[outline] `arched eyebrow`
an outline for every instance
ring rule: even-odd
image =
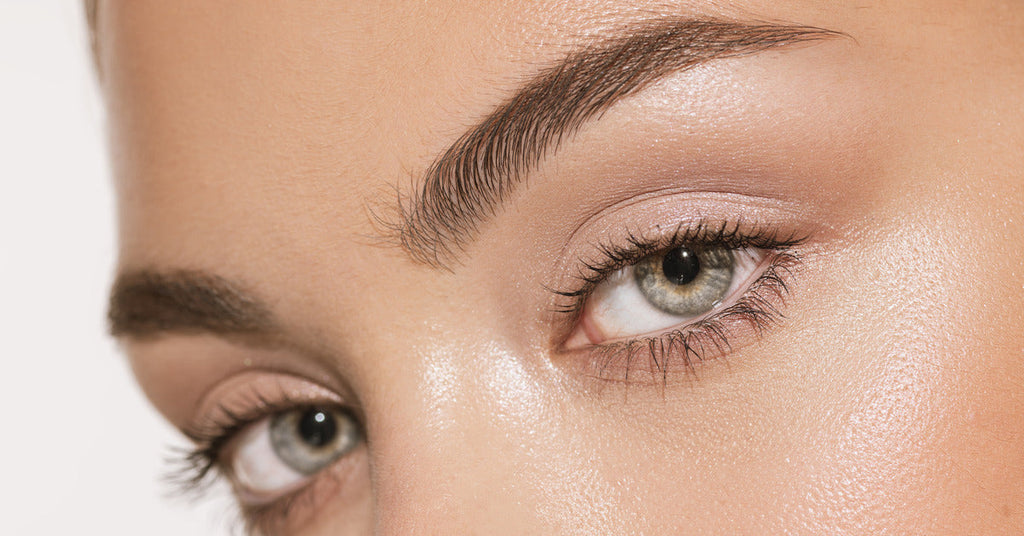
[[[735,57],[845,35],[839,32],[816,27],[765,23],[748,23],[710,19],[689,19],[669,18],[630,24],[572,53],[549,68],[543,69],[440,155],[428,169],[417,192],[399,201],[400,221],[394,226],[399,244],[414,260],[438,268],[448,268],[476,235],[481,224],[498,210],[522,181],[526,173],[590,120],[598,117],[614,103],[661,78],[716,59]]]

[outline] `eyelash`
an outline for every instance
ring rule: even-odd
[[[217,416],[201,426],[184,431],[194,446],[171,448],[172,455],[169,464],[171,468],[165,479],[175,495],[199,498],[208,492],[212,484],[220,477],[228,477],[221,464],[224,449],[243,429],[263,419],[277,414],[311,405],[310,401],[295,401],[284,395],[277,400],[271,401],[255,391],[238,404],[248,408],[242,412],[232,410],[223,405],[217,406],[215,412]],[[274,533],[268,529],[287,520],[291,511],[303,502],[316,503],[317,481],[326,475],[318,473],[310,483],[295,491],[265,505],[240,508],[240,521],[245,533]]]
[[[710,316],[666,332],[598,345],[586,350],[596,355],[594,361],[598,378],[610,379],[607,373],[612,369],[621,370],[624,382],[629,380],[630,373],[639,358],[646,358],[652,374],[659,373],[663,382],[667,380],[670,358],[680,358],[684,369],[692,373],[696,364],[707,359],[709,351],[725,354],[731,349],[731,321],[746,322],[758,334],[783,317],[780,307],[789,291],[789,276],[801,260],[794,249],[809,238],[795,234],[784,235],[770,226],[751,225],[741,221],[714,225],[702,220],[689,225],[679,224],[672,232],[651,237],[628,232],[624,246],[604,243],[596,244],[597,260],[581,260],[575,286],[565,290],[551,289],[564,302],[556,304],[555,311],[568,317],[566,325],[576,326],[588,301],[596,288],[616,271],[632,265],[649,256],[667,252],[681,246],[723,247],[732,250],[754,248],[768,250],[767,265],[736,302]]]
[[[653,370],[661,373],[663,381],[667,379],[669,358],[680,355],[685,369],[692,372],[697,362],[703,361],[711,350],[721,353],[730,349],[729,320],[745,321],[759,333],[782,317],[778,304],[788,293],[788,276],[801,259],[791,250],[807,239],[794,234],[783,236],[776,229],[742,223],[713,225],[700,221],[688,226],[681,224],[670,233],[649,237],[629,232],[624,246],[597,244],[598,260],[582,260],[575,287],[565,290],[551,290],[566,302],[556,305],[556,312],[568,316],[567,325],[575,326],[595,288],[611,274],[644,258],[684,245],[724,247],[729,249],[756,248],[769,251],[768,265],[737,301],[719,312],[685,326],[655,335],[604,344],[587,350],[595,354],[599,377],[606,378],[606,372],[617,363],[623,364],[624,381],[628,381],[631,369],[639,358],[646,357]],[[202,426],[185,432],[196,446],[172,451],[171,470],[165,479],[179,495],[193,496],[205,494],[218,475],[224,476],[221,461],[225,446],[245,428],[264,418],[307,405],[310,401],[295,401],[283,396],[273,402],[254,391],[240,405],[249,408],[240,413],[222,405],[215,412],[218,416]],[[284,520],[299,501],[315,501],[316,481],[267,505],[243,509],[243,522],[249,530]]]

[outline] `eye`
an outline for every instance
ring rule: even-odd
[[[733,249],[717,246],[684,245],[644,257],[633,264],[617,270],[595,286],[586,302],[576,331],[567,339],[569,348],[600,344],[607,341],[647,334],[699,320],[721,307],[729,305],[754,278],[767,255],[767,250],[756,248]]]
[[[251,504],[268,503],[302,486],[318,472],[352,451],[363,441],[358,424],[348,412],[339,407],[307,407],[282,412],[255,422],[240,433],[233,448],[229,450],[228,468],[242,500]]]

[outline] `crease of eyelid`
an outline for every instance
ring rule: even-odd
[[[710,195],[723,196],[729,198],[739,198],[747,202],[767,202],[776,205],[784,205],[792,211],[794,204],[790,198],[781,194],[763,193],[739,193],[726,189],[705,189],[693,190],[684,186],[675,185],[664,188],[640,192],[630,197],[618,201],[606,207],[582,220],[571,229],[558,252],[558,256],[564,256],[572,245],[580,232],[593,222],[599,220],[604,216],[648,201],[654,198],[665,197],[681,194],[701,196]],[[740,224],[745,223],[739,220]]]
[[[385,239],[397,244],[414,260],[435,268],[451,270],[485,219],[494,216],[529,171],[589,121],[598,117],[614,103],[663,77],[715,59],[744,56],[773,49],[840,37],[850,37],[842,32],[809,26],[763,23],[747,23],[717,19],[663,18],[633,23],[610,32],[610,36],[580,48],[552,66],[542,70],[448,148],[429,166],[418,192],[407,197],[396,187],[398,220],[390,220],[371,209],[375,222],[385,230]]]

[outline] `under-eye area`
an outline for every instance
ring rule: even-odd
[[[794,234],[782,234],[775,228],[742,222],[713,224],[699,221],[687,225],[679,224],[670,232],[649,236],[630,233],[625,245],[596,244],[596,258],[582,261],[575,288],[554,291],[559,301],[557,310],[566,317],[571,330],[560,344],[560,351],[581,358],[587,373],[607,380],[654,379],[665,380],[671,372],[693,372],[699,362],[728,354],[733,345],[754,337],[779,320],[793,271],[800,261],[798,248],[808,237]]]

